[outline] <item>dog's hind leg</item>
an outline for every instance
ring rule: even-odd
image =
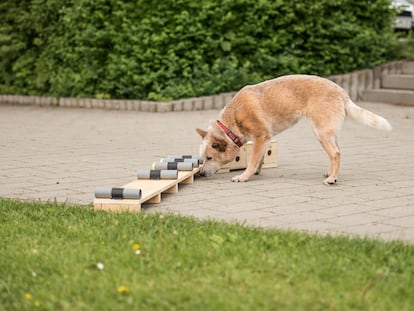
[[[334,184],[337,182],[340,163],[340,151],[336,141],[336,136],[334,130],[325,130],[315,129],[315,134],[319,141],[322,146],[327,153],[331,163],[331,167],[329,173],[326,174],[326,178],[323,184],[329,185]]]

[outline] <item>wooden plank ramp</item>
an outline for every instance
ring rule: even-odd
[[[201,166],[189,171],[178,171],[178,175],[177,179],[161,179],[157,180],[149,179],[137,179],[122,186],[120,188],[131,189],[141,189],[141,199],[121,199],[95,198],[93,202],[93,206],[95,210],[101,210],[119,212],[140,212],[143,203],[152,203],[156,204],[161,202],[162,194],[173,193],[177,193],[180,184],[193,184],[195,175],[200,172]],[[241,147],[238,155],[235,160],[220,169],[218,173],[224,173],[236,170],[245,169],[252,153],[253,146],[250,142]],[[263,160],[262,168],[270,168],[277,167],[277,145],[276,141],[272,140],[267,147]]]
[[[150,180],[137,179],[122,186],[122,188],[133,189],[141,189],[142,193],[140,200],[132,199],[110,199],[94,198],[93,205],[94,210],[101,210],[119,212],[140,212],[142,204],[147,203],[152,203],[156,204],[161,202],[162,194],[165,193],[177,193],[178,191],[179,184],[192,184],[194,181],[194,176],[199,173],[200,167],[194,169],[191,171],[178,171],[178,179]]]

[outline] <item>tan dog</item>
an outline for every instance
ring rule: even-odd
[[[200,151],[204,159],[204,164],[201,173],[207,176],[214,174],[221,166],[235,159],[241,146],[249,140],[253,140],[253,152],[246,170],[240,175],[233,177],[231,181],[240,182],[245,182],[255,173],[259,174],[266,146],[272,137],[295,124],[300,118],[305,117],[309,118],[313,127],[314,133],[331,160],[331,167],[324,184],[334,184],[337,180],[340,161],[340,153],[336,140],[336,132],[341,128],[346,115],[363,124],[382,130],[392,130],[391,125],[383,118],[354,104],[344,89],[327,79],[315,76],[305,75],[289,75],[270,80],[254,85],[248,85],[241,89],[220,113],[219,120],[210,122],[208,131],[196,129],[203,140]]]

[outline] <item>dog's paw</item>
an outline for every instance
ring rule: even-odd
[[[243,177],[243,175],[236,175],[238,176],[234,176],[232,179],[232,182],[244,182],[248,181],[248,178]]]
[[[337,178],[330,176],[329,177],[325,179],[324,184],[327,185],[332,185],[336,183],[337,182]]]

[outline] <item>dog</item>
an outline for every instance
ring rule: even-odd
[[[211,121],[207,131],[197,128],[196,130],[202,139],[200,150],[204,163],[200,173],[205,176],[210,176],[219,170],[221,166],[234,160],[238,154],[239,148],[249,140],[253,141],[253,152],[246,169],[242,174],[232,178],[232,182],[247,182],[255,173],[259,175],[267,143],[276,135],[297,123],[303,116],[310,120],[315,135],[330,159],[330,170],[325,176],[324,184],[331,185],[337,182],[340,163],[340,151],[337,143],[336,132],[341,129],[346,116],[350,116],[354,120],[365,125],[381,130],[391,131],[392,127],[388,121],[382,117],[358,106],[354,103],[344,89],[330,80],[315,75],[287,75],[256,84],[243,87],[222,110],[217,121]]]

